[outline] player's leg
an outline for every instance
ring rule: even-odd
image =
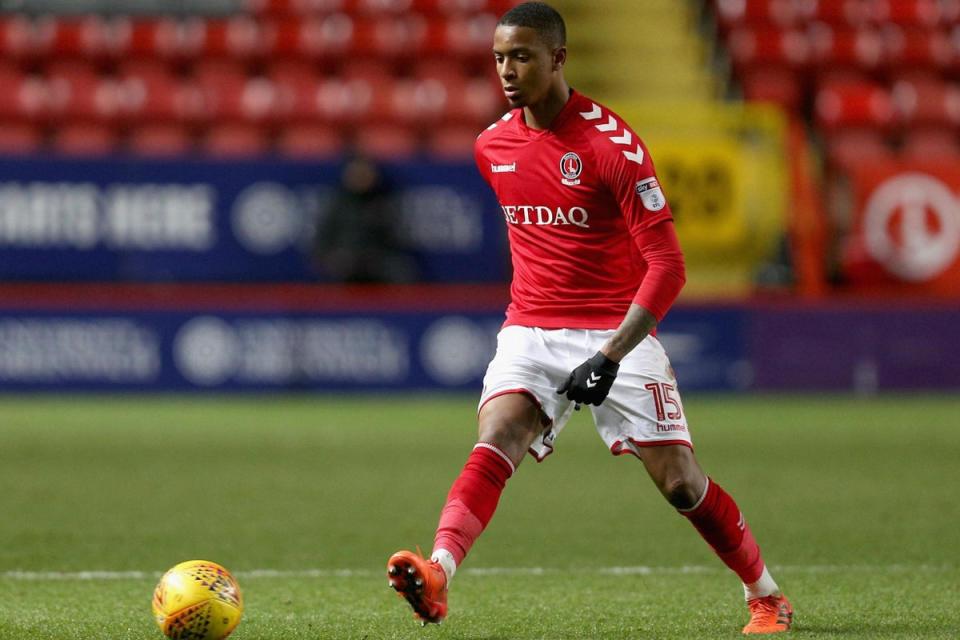
[[[410,603],[418,617],[424,622],[441,622],[447,613],[446,594],[449,583],[459,565],[493,516],[506,482],[515,471],[535,439],[542,434],[544,427],[543,415],[538,405],[524,393],[511,393],[495,397],[484,404],[480,412],[478,441],[449,492],[440,517],[431,558],[427,560],[410,551],[396,552],[387,563],[390,585]]]
[[[759,547],[736,502],[713,480],[707,477],[700,467],[691,448],[684,445],[639,447],[639,454],[650,476],[662,494],[680,513],[686,517],[720,558],[743,582],[745,595],[751,614],[751,619],[743,633],[769,633],[789,630],[792,619],[792,609],[764,564]]]
[[[497,397],[484,404],[479,414],[478,440],[463,469],[451,488],[441,515],[435,538],[433,557],[440,561],[450,578],[492,517],[506,482],[520,464],[533,442],[544,430],[543,416],[539,408],[525,393],[512,393]]]

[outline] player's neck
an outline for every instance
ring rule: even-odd
[[[527,127],[539,130],[548,129],[570,98],[571,93],[566,81],[562,80],[553,86],[543,99],[534,105],[524,106],[524,117]]]

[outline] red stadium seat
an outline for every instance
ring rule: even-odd
[[[205,33],[203,22],[198,20],[184,21],[172,19],[137,19],[127,19],[125,26],[121,27],[117,48],[125,55],[145,58],[158,57],[162,59],[173,59],[192,58],[198,54],[203,44]]]
[[[220,157],[245,157],[265,154],[270,149],[270,142],[265,133],[259,128],[251,125],[241,124],[223,124],[211,127],[203,138],[201,145],[202,151],[210,155]]]
[[[206,25],[202,50],[202,55],[209,57],[222,57],[234,59],[248,59],[264,56],[272,47],[272,25],[248,16],[236,16],[231,18],[210,20],[206,21]]]
[[[38,55],[39,45],[36,25],[31,19],[18,15],[0,18],[0,58],[7,60],[14,59],[29,58]]]
[[[428,22],[423,16],[414,14],[377,19],[369,24],[369,33],[364,43],[361,39],[364,48],[359,49],[359,53],[398,58],[415,58],[428,49]]]
[[[484,129],[504,113],[509,107],[502,92],[499,82],[496,78],[486,77],[477,77],[467,79],[458,91],[449,96],[448,105],[445,115],[445,120],[470,126],[476,129],[476,134]]]
[[[901,158],[910,161],[944,161],[954,163],[960,162],[960,141],[953,129],[919,129],[906,132],[903,138],[903,142],[900,153]]]
[[[345,142],[342,135],[337,129],[327,126],[288,126],[280,132],[276,145],[276,150],[284,156],[296,158],[325,158],[337,156],[345,150]]]
[[[26,77],[17,66],[4,64],[0,68],[0,85],[3,89],[0,93],[0,119],[17,119],[25,116],[21,97],[21,93]]]
[[[104,125],[92,125],[88,123],[71,123],[60,126],[54,133],[51,141],[53,149],[57,152],[68,155],[102,155],[114,152],[118,146],[118,136],[114,128]]]
[[[815,107],[817,122],[821,128],[828,130],[833,129],[845,129],[858,127],[883,129],[889,127],[894,121],[894,108],[889,92],[882,86],[873,82],[854,83],[832,83],[824,86],[817,93]]]
[[[244,5],[245,11],[257,14],[265,14],[286,16],[287,15],[303,15],[317,13],[330,13],[342,11],[349,3],[345,0],[245,0]]]
[[[802,106],[802,100],[804,88],[802,82],[797,73],[788,68],[776,67],[762,67],[743,72],[741,81],[744,97],[747,101],[770,103],[779,105],[789,112],[798,112]]]
[[[717,18],[720,26],[724,29],[745,25],[785,27],[791,24],[798,18],[798,10],[797,3],[792,0],[716,0],[716,7]]]
[[[885,63],[888,68],[895,69],[931,68],[944,69],[949,67],[954,57],[954,51],[948,35],[940,30],[912,29],[904,29],[894,25],[888,25],[881,31],[883,42]]]
[[[162,124],[158,125],[147,125],[139,127],[131,131],[127,139],[127,146],[129,150],[138,155],[156,157],[181,155],[189,152],[193,146],[193,140],[187,129],[181,126],[170,124]]]
[[[471,15],[453,17],[446,22],[445,38],[442,44],[442,49],[457,56],[478,59],[488,59],[492,57],[491,51],[492,43],[491,39],[497,22],[497,15],[493,13],[482,13]]]
[[[861,27],[867,24],[872,18],[871,0],[819,0],[814,2],[799,2],[797,6],[803,19],[810,22],[823,22],[839,28]]]
[[[737,28],[728,35],[727,42],[732,62],[738,70],[758,66],[771,66],[797,68],[803,67],[808,63],[811,54],[809,40],[805,32],[797,30],[780,30],[769,28],[755,29]]]
[[[833,132],[825,138],[826,147],[825,151],[828,164],[835,169],[845,172],[856,167],[871,163],[891,162],[895,159],[895,155],[890,145],[886,143],[883,134],[876,130],[853,129]]]
[[[473,158],[474,144],[478,135],[478,131],[471,128],[460,126],[448,126],[439,128],[431,132],[427,140],[426,149],[433,157],[450,160],[469,160]]]
[[[809,30],[813,64],[822,68],[832,68],[843,67],[869,70],[876,69],[884,61],[884,47],[882,37],[878,31],[871,29],[852,30],[843,28],[837,29],[825,24],[821,23],[812,26]]]
[[[334,59],[341,58],[351,51],[356,37],[354,20],[346,13],[335,13],[300,21],[286,22],[278,28],[276,51],[281,53],[293,43],[298,54],[311,59]],[[294,34],[289,33],[291,29],[296,30]]]
[[[415,156],[419,148],[419,142],[417,137],[410,129],[397,126],[379,125],[361,127],[356,133],[353,145],[359,153],[380,161],[386,161]]]
[[[911,27],[931,28],[939,24],[945,16],[944,8],[939,0],[874,0],[871,7],[871,19],[880,24],[893,24]]]
[[[44,52],[56,58],[75,57],[88,59],[102,57],[112,53],[113,48],[111,40],[112,32],[107,22],[98,16],[87,16],[80,18],[62,18],[46,17],[41,19],[38,26]]]
[[[916,74],[903,77],[894,82],[891,94],[899,120],[906,126],[913,128],[924,126],[930,126],[944,128],[960,125],[960,86],[946,83],[933,74]]]
[[[47,69],[47,80],[50,91],[50,115],[55,118],[68,117],[75,119],[89,121],[107,121],[119,116],[122,107],[120,86],[114,79],[100,76],[92,66],[80,61],[51,62]]]
[[[392,98],[392,113],[397,120],[409,126],[419,128],[426,128],[434,125],[445,115],[452,100],[451,88],[439,80],[433,78],[419,79],[409,78],[399,80],[395,83]]]
[[[274,62],[267,72],[277,92],[277,112],[286,121],[300,122],[317,118],[317,105],[316,101],[320,80],[312,65],[299,61]]]
[[[130,65],[120,70],[119,83],[121,94],[121,118],[135,122],[162,123],[188,119],[192,117],[190,99],[194,95],[195,106],[199,108],[200,97],[197,93],[191,94],[190,89],[178,78],[160,69],[144,69],[142,73],[137,73],[137,65]]]
[[[19,122],[0,122],[0,155],[23,154],[35,153],[40,149],[43,142],[43,138],[39,130],[30,124]]]

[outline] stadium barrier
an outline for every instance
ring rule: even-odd
[[[261,286],[82,285],[25,285],[0,287],[0,392],[128,391],[231,392],[479,390],[502,320],[507,294],[505,286],[456,286],[349,289],[312,285]],[[960,312],[956,304],[938,303],[892,308],[884,301],[805,304],[781,302],[677,307],[669,313],[659,333],[685,391],[809,390],[874,392],[891,389],[960,389],[960,342],[955,339]]]
[[[315,281],[326,277],[312,265],[311,246],[316,225],[334,194],[340,166],[336,163],[314,163],[280,159],[241,161],[119,159],[0,158],[0,280],[190,282]],[[384,165],[384,173],[396,190],[395,223],[399,238],[418,259],[421,278],[431,282],[498,282],[506,280],[509,268],[502,219],[495,198],[472,164],[423,161]]]

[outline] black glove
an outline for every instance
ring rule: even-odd
[[[565,394],[568,399],[577,403],[575,408],[579,409],[579,404],[590,404],[599,406],[607,396],[618,372],[619,364],[609,359],[601,351],[596,354],[574,369],[563,384],[557,390],[557,394]]]

